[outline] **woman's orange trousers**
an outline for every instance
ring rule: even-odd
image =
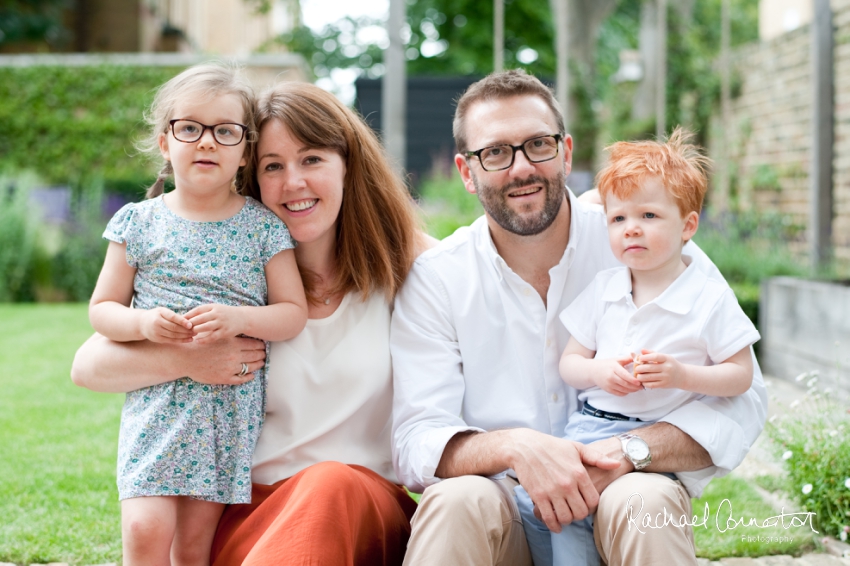
[[[403,489],[364,467],[333,462],[324,462],[312,466],[289,478],[271,485],[253,484],[252,504],[229,505],[221,518],[213,544],[211,560],[213,566],[236,566],[309,565],[334,566],[359,565],[390,566],[401,565],[410,532],[410,519],[417,506]]]

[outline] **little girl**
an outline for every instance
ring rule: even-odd
[[[289,232],[277,217],[256,200],[238,195],[235,187],[251,181],[242,169],[251,161],[255,136],[253,91],[234,68],[207,63],[186,70],[160,87],[147,118],[153,132],[142,149],[163,156],[165,163],[156,182],[148,191],[148,200],[123,207],[110,221],[103,236],[110,241],[103,268],[90,303],[90,320],[96,331],[115,341],[147,340],[163,343],[209,342],[242,334],[267,341],[281,341],[295,337],[306,325],[307,307]],[[264,373],[261,369],[245,384],[234,386],[201,384],[187,377],[128,393],[122,414],[118,456],[118,487],[121,500],[124,564],[208,564],[213,535],[224,504],[251,502],[251,459],[264,415]],[[173,173],[175,190],[163,195],[164,180]]]

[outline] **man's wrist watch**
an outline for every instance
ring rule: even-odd
[[[624,456],[633,464],[636,471],[646,468],[651,462],[651,456],[648,444],[643,439],[638,436],[627,433],[624,433],[617,436],[621,443]]]

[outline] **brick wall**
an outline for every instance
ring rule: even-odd
[[[731,166],[736,179],[740,205],[744,208],[788,214],[798,226],[807,227],[809,211],[809,177],[812,139],[811,128],[813,86],[811,72],[810,29],[808,25],[769,41],[745,46],[733,52],[732,63],[739,87],[733,93],[731,130],[728,137]],[[836,256],[845,266],[850,264],[850,0],[832,0],[835,35],[834,63],[835,67],[835,131],[833,244]],[[716,115],[710,145],[712,155],[719,155],[719,144],[724,141]]]

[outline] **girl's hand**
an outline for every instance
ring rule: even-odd
[[[192,342],[194,334],[192,323],[185,318],[164,307],[160,307],[142,311],[140,329],[143,336],[148,340],[158,343],[183,343]]]
[[[628,394],[642,389],[642,384],[623,367],[630,364],[634,361],[630,358],[623,358],[621,359],[604,359],[594,360],[594,370],[591,376],[595,384],[605,391],[617,396],[624,396]]]
[[[209,343],[243,334],[245,324],[239,308],[220,304],[207,304],[192,309],[185,316],[191,323],[195,332],[195,341],[199,343]]]
[[[635,362],[635,374],[646,389],[665,388],[675,388],[684,389],[684,366],[672,356],[643,349]]]

